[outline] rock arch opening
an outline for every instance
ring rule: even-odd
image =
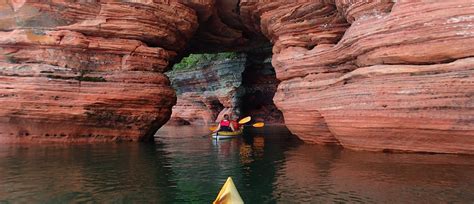
[[[286,126],[300,138],[309,143],[338,143],[347,148],[380,151],[387,149],[407,151],[474,154],[474,133],[472,93],[474,73],[470,68],[474,64],[472,3],[468,0],[427,2],[411,1],[378,1],[374,2],[335,0],[321,1],[263,1],[235,0],[179,1],[91,1],[78,3],[70,1],[26,1],[1,7],[0,26],[0,100],[0,141],[90,141],[143,140],[153,138],[153,133],[169,119],[172,106],[176,103],[175,94],[163,72],[183,53],[247,52],[261,47],[269,41],[272,45],[272,64],[280,81],[273,101],[284,114]],[[193,81],[198,89],[190,88],[178,94],[189,94],[188,99],[199,98],[207,95],[194,93],[216,93],[214,97],[196,103],[195,107],[208,107],[217,100],[224,107],[221,111],[246,111],[262,107],[241,107],[234,96],[243,96],[246,101],[253,96],[243,92],[246,60],[214,60],[200,71],[194,71],[193,78],[183,78],[184,83]],[[225,83],[215,86],[217,78],[227,76]],[[217,88],[222,85],[228,92],[223,93]],[[211,69],[228,66],[220,71]],[[23,134],[22,130],[28,131],[29,135]]]
[[[175,64],[172,70],[166,74],[170,77],[173,88],[175,88],[177,93],[177,103],[173,108],[170,124],[181,124],[206,125],[214,123],[222,118],[223,114],[228,114],[239,117],[247,116],[251,116],[257,121],[264,121],[268,123],[274,123],[283,124],[283,118],[282,113],[278,110],[273,102],[273,97],[275,93],[279,82],[276,78],[275,71],[271,64],[271,49],[269,48],[258,51],[236,53],[234,52],[225,52],[209,54],[191,54],[187,57],[183,58],[180,63]]]
[[[277,90],[277,87],[280,82],[276,77],[275,70],[271,64],[271,59],[272,55],[270,49],[266,49],[258,52],[254,51],[248,53],[245,71],[242,74],[242,85],[245,91],[241,98],[241,111],[243,115],[250,115],[257,121],[264,121],[268,124],[284,124],[284,120],[282,112],[276,107],[273,101],[273,98]]]

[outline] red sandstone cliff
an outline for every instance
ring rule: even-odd
[[[242,82],[242,73],[245,68],[246,57],[243,55],[239,55],[232,59],[222,59],[214,61],[206,61],[196,65],[190,69],[168,72],[167,74],[172,82],[173,87],[177,92],[177,104],[173,107],[170,124],[176,124],[209,125],[214,124],[217,118],[221,119],[224,114],[236,115],[240,115],[240,99],[241,95],[244,90],[241,86]]]
[[[266,50],[249,52],[246,54],[234,54],[235,56],[231,58],[215,60],[216,59],[207,59],[202,62],[195,65],[188,65],[186,69],[175,66],[174,70],[166,74],[170,77],[173,87],[177,92],[177,104],[173,106],[171,118],[168,124],[175,125],[191,124],[194,125],[211,125],[221,120],[224,114],[229,114],[233,116],[242,117],[251,116],[254,121],[265,121],[266,124],[284,124],[282,113],[276,107],[273,100],[279,81],[275,78],[275,72],[271,64],[271,53],[267,48]],[[208,56],[220,56],[218,55],[192,55],[191,59]]]
[[[143,140],[151,138],[155,131],[168,120],[172,107],[175,103],[175,95],[166,76],[162,74],[167,68],[169,60],[175,56],[177,51],[183,48],[197,27],[197,16],[193,10],[181,4],[172,2],[140,3],[119,3],[108,1],[97,3],[72,3],[61,1],[51,1],[43,3],[36,1],[1,1],[0,7],[0,79],[0,141],[24,141],[28,140],[45,141],[57,140],[62,141]]]
[[[403,1],[398,2],[382,1],[367,3],[342,1],[309,1],[294,3],[279,2],[263,3],[252,1],[241,1],[241,9],[247,22],[251,22],[254,30],[263,32],[274,44],[273,65],[281,82],[274,100],[277,106],[284,114],[286,123],[291,131],[307,142],[316,143],[336,143],[351,149],[408,151],[474,154],[474,72],[471,68],[474,63],[474,5],[468,0],[425,2]]]
[[[142,3],[120,3],[109,1],[98,3],[67,3],[60,1],[41,3],[34,1],[4,1],[0,5],[0,103],[0,140],[59,139],[68,138],[74,140],[107,139],[144,139],[168,119],[175,97],[163,72],[172,58],[189,45],[188,50],[195,51],[240,49],[257,45],[262,35],[273,43],[273,65],[280,84],[273,101],[284,114],[285,122],[292,132],[307,142],[337,144],[353,149],[407,151],[474,154],[474,4],[467,0],[423,2],[417,1],[351,1],[347,0],[267,1],[250,0],[232,1],[172,1],[133,1]]]

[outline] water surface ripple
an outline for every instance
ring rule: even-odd
[[[244,200],[248,203],[425,203],[474,203],[474,157],[462,155],[422,154],[400,154],[360,152],[331,147],[303,144],[289,133],[284,127],[267,127],[263,129],[246,130],[244,138],[214,142],[206,136],[207,128],[199,127],[165,127],[158,131],[155,144],[120,143],[114,144],[84,144],[0,145],[0,203],[61,203],[72,202],[105,203],[210,203],[216,196],[221,186],[228,176],[232,176]]]

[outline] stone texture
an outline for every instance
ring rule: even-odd
[[[162,73],[130,72],[92,72],[82,75],[68,68],[61,68],[56,66],[37,64],[22,64],[16,65],[0,63],[0,101],[2,105],[0,109],[0,142],[55,141],[87,142],[96,141],[125,140],[144,140],[155,132],[158,127],[166,122],[171,112],[170,108],[174,103],[175,92],[170,88],[167,78]]]
[[[253,121],[264,121],[268,124],[280,124],[284,123],[282,114],[276,107],[273,102],[273,98],[279,82],[275,77],[275,73],[271,63],[271,52],[268,48],[243,55],[233,59],[210,61],[200,64],[187,70],[174,71],[167,73],[171,80],[174,88],[177,90],[177,103],[173,108],[173,113],[169,124],[180,125],[186,125],[190,124],[197,125],[206,125],[213,124],[217,121],[221,120],[224,114],[236,115],[241,117],[248,116],[252,116]]]
[[[279,53],[283,48],[292,47],[300,47],[310,49],[319,44],[328,44],[333,43],[341,38],[348,25],[343,15],[338,11],[334,2],[328,1],[274,1],[270,3],[263,1],[242,0],[240,3],[243,22],[246,22],[247,28],[256,32],[262,32],[273,44],[273,49],[274,53]]]
[[[247,51],[267,45],[269,41],[259,32],[253,32],[247,29],[240,17],[240,11],[239,0],[218,0],[196,1],[188,1],[182,0],[183,3],[193,8],[195,8],[198,14],[200,24],[198,29],[189,46],[190,52],[198,53],[211,52],[234,51]]]
[[[247,3],[257,9],[253,16],[259,16],[260,29],[275,44],[273,62],[280,83],[274,101],[285,117],[285,122],[291,131],[307,142],[314,143],[335,143],[353,149],[383,151],[402,151],[474,154],[474,73],[472,69],[474,50],[474,7],[470,1],[422,2],[401,1],[394,3],[387,1],[372,3],[355,3],[351,1],[313,1],[299,6],[258,3]],[[331,37],[308,38],[302,37],[303,32],[318,33],[313,27],[318,27],[318,23],[306,24],[309,20],[314,19],[318,9],[308,11],[305,7],[332,8],[325,10],[328,24],[327,31],[322,31],[318,34]],[[342,24],[341,16],[352,24]],[[292,29],[280,29],[291,25],[298,26]]]
[[[1,140],[29,140],[35,138],[46,140],[109,140],[116,139],[139,140],[149,138],[150,134],[168,119],[176,97],[163,73],[181,53],[230,50],[248,51],[265,44],[264,35],[273,45],[272,63],[279,83],[274,102],[284,115],[285,122],[291,131],[308,143],[340,144],[347,148],[364,150],[454,153],[474,154],[474,60],[474,5],[469,0],[437,1],[362,1],[340,0],[282,1],[243,0],[239,1],[206,0],[108,1],[77,3],[62,1],[0,1],[0,101],[5,105],[0,108],[0,120]],[[231,103],[230,97],[215,98],[224,107]],[[196,83],[199,87],[208,86],[209,82],[187,80],[189,84]],[[206,98],[196,110],[213,105]],[[189,100],[202,99],[202,95],[187,93]],[[200,112],[205,121],[217,114]],[[178,104],[190,103],[179,100]]]
[[[178,50],[183,48],[192,36],[197,26],[197,16],[193,10],[179,3],[172,1],[157,1],[156,3],[149,1],[135,1],[124,2],[107,1],[91,3],[75,3],[64,1],[52,1],[48,3],[33,1],[21,1],[14,6],[10,6],[9,0],[0,7],[1,11],[6,16],[2,16],[1,23],[2,30],[25,29],[29,29],[33,28],[41,30],[66,30],[79,32],[88,36],[95,36],[139,40],[151,46],[158,46],[170,50]]]
[[[174,88],[176,89],[178,98],[177,103],[173,108],[173,112],[171,117],[172,122],[176,122],[183,120],[195,125],[211,124],[220,119],[225,114],[240,115],[240,98],[244,90],[241,88],[242,80],[242,72],[244,72],[246,59],[246,55],[241,55],[235,59],[227,59],[215,61],[211,61],[200,64],[190,70],[175,71],[167,73],[171,80]]]
[[[77,3],[61,1],[40,2],[36,1],[1,1],[0,9],[0,70],[0,142],[56,141],[83,142],[121,140],[152,140],[155,131],[170,118],[171,108],[176,102],[175,94],[167,77],[163,73],[168,67],[168,62],[187,44],[197,27],[197,17],[195,11],[175,1],[153,2],[149,1],[129,2],[120,2],[108,1],[85,3]]]
[[[273,99],[278,85],[280,81],[276,79],[275,71],[271,64],[271,46],[270,49],[265,49],[261,51],[255,50],[248,53],[245,71],[242,74],[242,86],[245,91],[242,97],[240,97],[241,101],[241,111],[243,115],[248,115],[252,117],[254,121],[263,121],[267,124],[283,124],[284,120],[283,115],[274,104]]]

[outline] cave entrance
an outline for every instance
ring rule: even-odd
[[[284,120],[282,112],[277,108],[273,101],[273,98],[277,90],[277,87],[280,82],[276,77],[275,69],[273,67],[271,63],[271,56],[272,58],[271,48],[258,50],[247,53],[247,57],[245,70],[242,74],[242,86],[245,91],[243,96],[241,98],[241,111],[242,115],[251,115],[255,121],[262,121],[268,124],[284,124]]]
[[[185,57],[178,63],[173,66],[172,70],[166,73],[169,78],[178,98],[177,103],[173,108],[173,112],[171,118],[171,122],[176,118],[181,118],[187,121],[192,125],[214,124],[217,118],[224,113],[234,113],[238,108],[240,88],[242,81],[242,73],[245,68],[245,53],[227,52],[223,53],[191,54]]]
[[[268,124],[284,124],[282,113],[276,107],[273,102],[273,97],[277,89],[279,82],[276,78],[275,71],[271,64],[271,46],[266,49],[260,49],[238,53],[232,52],[208,54],[192,54],[184,58],[178,63],[174,65],[172,71],[167,73],[177,94],[178,100],[177,104],[173,107],[173,112],[171,120],[178,118],[188,121],[193,125],[212,124],[225,114],[237,115],[241,117],[250,116],[256,121],[262,121]]]
[[[215,99],[216,100],[212,100],[209,102],[209,106],[208,106],[211,112],[211,116],[212,120],[216,120],[220,112],[225,108],[224,106],[219,100]]]

